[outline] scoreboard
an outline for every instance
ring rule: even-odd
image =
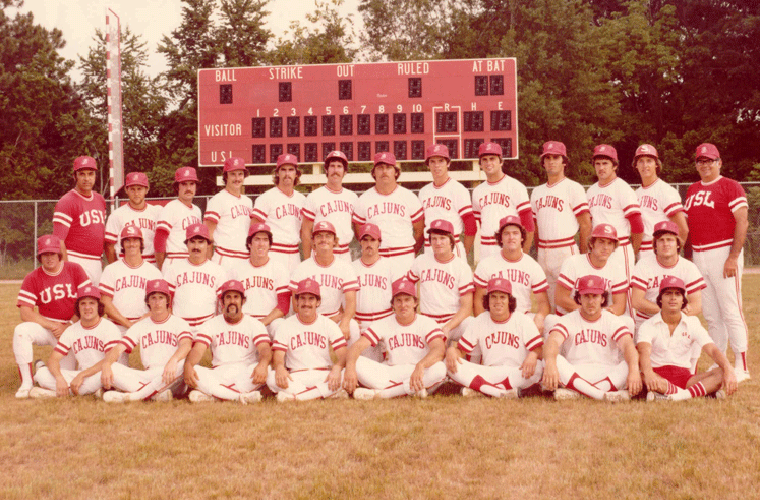
[[[198,69],[198,140],[199,166],[218,166],[231,156],[242,157],[248,165],[273,165],[280,154],[292,153],[303,163],[321,163],[329,152],[337,149],[343,151],[351,162],[368,162],[376,152],[390,151],[401,161],[423,161],[425,148],[434,143],[447,144],[453,159],[476,159],[478,146],[484,142],[495,142],[502,146],[505,158],[517,159],[517,116],[516,61],[513,57],[486,59],[412,61],[356,64],[334,64],[208,69]]]

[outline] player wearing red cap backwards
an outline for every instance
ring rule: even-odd
[[[695,265],[686,259],[679,256],[681,245],[679,238],[679,227],[672,221],[666,220],[655,224],[653,232],[654,252],[643,256],[636,264],[631,281],[633,305],[636,311],[635,320],[637,329],[646,320],[659,312],[661,308],[655,303],[663,279],[668,276],[674,276],[683,280],[686,285],[688,304],[684,307],[683,314],[690,316],[698,316],[701,312],[701,292],[706,286],[701,274]]]
[[[244,404],[260,401],[261,396],[258,390],[266,381],[272,356],[270,339],[265,327],[256,319],[243,314],[242,308],[246,300],[242,283],[236,280],[229,280],[222,285],[219,296],[223,314],[215,317],[203,324],[195,336],[194,344],[184,363],[184,380],[187,386],[194,389],[188,395],[190,402],[203,402],[219,400],[237,400]],[[197,366],[209,346],[213,354],[212,368]]]
[[[637,333],[637,348],[639,352],[640,367],[648,393],[647,400],[681,400],[713,394],[723,386],[726,392],[721,391],[715,395],[721,397],[734,393],[738,388],[737,378],[733,368],[723,353],[718,349],[697,317],[683,315],[682,310],[688,303],[684,281],[677,277],[669,276],[662,280],[657,298],[657,304],[661,307],[661,311],[641,325]],[[693,374],[691,369],[692,353],[695,347],[709,355],[716,362],[718,367],[701,374]]]
[[[740,382],[750,378],[746,358],[748,333],[742,310],[741,280],[744,264],[743,248],[748,226],[748,205],[744,190],[738,182],[724,177],[720,173],[722,164],[718,150],[714,145],[705,143],[696,149],[696,169],[702,179],[689,187],[685,206],[694,254],[693,261],[704,277],[706,285],[703,300],[703,314],[707,322],[710,335],[720,351],[725,352],[729,340],[734,353],[737,378]]]
[[[420,313],[431,318],[438,323],[448,342],[456,342],[463,334],[472,318],[474,285],[472,271],[465,259],[457,257],[454,253],[456,241],[453,224],[447,220],[440,219],[431,221],[428,231],[428,240],[433,253],[425,253],[417,257],[407,275],[407,279],[415,283],[419,282],[420,304]]]
[[[78,288],[75,308],[76,314],[81,320],[69,327],[59,339],[45,366],[38,366],[34,379],[40,386],[31,389],[29,396],[33,398],[42,398],[60,396],[94,394],[102,388],[100,372],[105,353],[121,339],[121,334],[114,324],[103,317],[103,306],[100,300],[100,293],[96,286],[89,284]],[[72,351],[78,365],[78,370],[62,370],[60,361]]]
[[[301,260],[298,245],[302,218],[301,211],[305,202],[305,196],[294,189],[301,175],[296,157],[291,154],[283,154],[278,157],[273,179],[275,186],[256,198],[252,215],[252,223],[266,223],[271,229],[273,240],[270,250],[270,256],[277,264],[287,269],[294,270]]]
[[[543,339],[535,325],[529,318],[522,314],[515,314],[516,301],[512,294],[512,286],[509,280],[501,278],[495,278],[488,281],[487,294],[483,299],[484,312],[471,323],[458,343],[450,346],[447,351],[445,360],[450,379],[464,386],[461,393],[466,396],[482,394],[494,397],[517,398],[519,391],[538,383],[541,378],[543,368],[539,360],[542,355]],[[477,347],[482,356],[481,363],[477,365],[462,358],[471,353]]]
[[[632,334],[621,318],[603,309],[607,304],[608,299],[603,279],[597,276],[584,276],[579,281],[575,301],[580,305],[579,309],[565,316],[552,328],[544,345],[544,355],[545,363],[542,384],[548,390],[555,390],[555,399],[574,399],[582,394],[594,399],[615,402],[626,400],[642,391],[642,383],[638,365],[639,360]],[[558,388],[560,384],[567,389]]]
[[[244,179],[248,173],[243,159],[238,157],[232,157],[225,160],[222,177],[226,187],[209,200],[203,222],[209,229],[209,235],[215,243],[215,249],[208,249],[215,255],[209,257],[228,271],[248,258],[249,254],[245,245],[245,240],[251,221],[253,206],[252,200],[243,194]]]
[[[478,153],[481,169],[486,173],[486,181],[477,186],[472,192],[472,206],[476,220],[480,222],[481,232],[480,250],[479,261],[499,253],[498,243],[493,235],[497,232],[499,222],[506,216],[511,215],[519,216],[526,233],[523,249],[525,253],[529,252],[532,244],[534,233],[534,225],[532,213],[526,187],[519,181],[503,173],[502,147],[494,143],[485,143],[480,145]]]
[[[15,327],[13,337],[13,350],[22,383],[14,396],[18,398],[27,398],[33,385],[32,369],[33,353],[33,345],[46,345],[55,346],[61,336],[72,322],[78,319],[74,312],[77,287],[91,283],[83,268],[79,264],[62,261],[60,240],[55,235],[43,235],[37,241],[37,258],[42,265],[26,275],[23,281],[17,297],[17,304],[22,322]],[[61,365],[65,369],[74,369],[76,363],[72,354],[62,359]]]
[[[78,263],[83,267],[93,284],[98,285],[102,271],[101,256],[104,250],[106,213],[104,197],[93,188],[97,180],[98,166],[93,157],[81,156],[74,159],[73,170],[76,187],[65,194],[56,205],[53,217],[53,234],[60,239],[62,259]]]
[[[191,167],[179,167],[175,173],[175,179],[173,186],[177,193],[177,199],[171,201],[162,209],[158,218],[155,240],[156,263],[158,268],[163,271],[175,261],[186,259],[188,255],[184,241],[187,228],[193,224],[201,223],[201,209],[192,203],[197,188],[198,178],[195,169]]]
[[[346,358],[346,341],[336,323],[317,312],[320,302],[320,288],[318,283],[310,278],[299,282],[295,293],[296,313],[287,319],[277,330],[273,347],[273,371],[270,371],[267,381],[268,388],[277,393],[278,402],[334,397],[347,397],[345,391],[341,389],[342,373]],[[331,358],[330,347],[338,360],[334,364]]]
[[[358,325],[353,318],[356,310],[356,294],[359,289],[358,278],[351,264],[342,259],[337,259],[333,252],[338,243],[335,227],[330,222],[323,220],[314,224],[312,230],[312,241],[313,255],[299,264],[291,276],[289,288],[292,293],[296,292],[300,282],[308,278],[314,280],[320,286],[320,304],[316,312],[336,322],[348,343],[349,346],[358,339],[360,334]]]
[[[272,339],[277,326],[290,309],[291,293],[288,289],[290,270],[279,265],[268,256],[272,241],[272,233],[268,225],[261,223],[252,223],[249,229],[246,245],[249,249],[249,259],[232,269],[229,278],[239,280],[243,285],[246,299],[242,307],[242,312],[258,320],[266,327]]]
[[[355,208],[358,202],[358,196],[352,191],[342,186],[343,180],[348,170],[348,159],[342,151],[332,151],[327,156],[324,163],[327,184],[314,190],[306,197],[302,212],[301,238],[304,260],[310,258],[312,251],[312,230],[315,223],[325,220],[331,223],[336,229],[339,242],[334,251],[337,257],[350,262],[351,256],[349,250],[349,245],[354,235],[352,227],[352,220]]]
[[[445,338],[437,324],[430,318],[415,313],[418,303],[416,286],[408,280],[404,278],[394,281],[392,303],[394,315],[374,323],[351,348],[348,354],[344,379],[344,387],[356,399],[391,398],[407,395],[425,396],[443,382],[446,376],[446,365],[442,362],[445,352]],[[387,356],[385,362],[380,363],[360,355],[364,350],[380,343],[384,345]],[[357,387],[358,383],[367,388]]]
[[[217,296],[220,288],[227,279],[227,273],[220,265],[208,260],[208,247],[213,243],[210,237],[208,228],[202,224],[193,224],[187,228],[185,243],[188,250],[189,258],[175,262],[164,274],[164,278],[169,284],[173,297],[173,313],[185,320],[195,332],[199,325],[213,317],[216,313]]]
[[[391,260],[394,273],[394,279],[405,275],[411,267],[416,253],[423,245],[424,215],[420,202],[413,192],[399,185],[397,181],[401,172],[397,165],[395,156],[389,152],[381,152],[374,155],[374,164],[371,174],[375,180],[375,185],[360,196],[353,218],[355,232],[358,236],[360,227],[369,222],[377,225],[384,236],[380,246],[380,255]]]
[[[183,361],[191,349],[193,339],[188,323],[171,313],[172,297],[168,283],[164,280],[152,280],[147,283],[145,300],[150,310],[150,315],[133,325],[115,346],[107,352],[101,368],[101,381],[104,389],[118,389],[105,392],[102,399],[106,402],[123,402],[145,400],[165,401],[184,394],[186,388],[182,382]],[[145,370],[139,370],[125,366],[116,362],[124,352],[129,353],[139,345],[141,363]]]
[[[451,160],[448,148],[442,144],[433,144],[426,149],[425,162],[433,176],[433,182],[426,185],[419,191],[419,198],[423,208],[426,228],[429,232],[431,221],[441,219],[449,221],[453,226],[453,231],[456,241],[455,254],[460,257],[466,257],[472,249],[477,227],[468,190],[458,181],[450,177],[448,170]],[[429,241],[425,241],[425,252],[430,254],[431,250]],[[459,239],[464,232],[463,240],[464,244]]]
[[[546,275],[548,287],[547,293],[551,309],[555,304],[554,295],[562,264],[569,256],[587,252],[587,240],[592,228],[585,191],[581,185],[565,176],[565,170],[569,164],[565,144],[557,141],[544,142],[540,161],[541,165],[547,174],[547,183],[534,188],[531,194],[531,205],[533,216],[536,222],[537,260]],[[579,246],[575,241],[575,234],[579,234]]]
[[[669,220],[676,224],[679,232],[678,236],[682,244],[686,242],[688,234],[688,228],[681,198],[677,190],[659,178],[662,165],[656,149],[652,145],[644,144],[637,148],[633,161],[633,166],[638,170],[643,184],[635,192],[639,202],[644,228],[641,246],[639,252],[639,260],[645,255],[650,255],[653,249],[653,232],[656,224]]]
[[[108,263],[114,263],[120,257],[124,255],[124,249],[117,246],[119,235],[125,227],[132,226],[140,230],[142,235],[144,249],[143,258],[150,263],[156,263],[154,242],[158,219],[162,210],[162,206],[149,204],[145,200],[149,190],[149,179],[143,172],[133,172],[126,175],[124,190],[128,198],[128,203],[114,210],[109,216],[106,224],[105,241],[105,253]]]

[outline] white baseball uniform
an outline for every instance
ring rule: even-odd
[[[455,254],[460,257],[466,257],[463,243],[458,239],[464,230],[464,224],[463,217],[473,213],[471,200],[469,191],[458,181],[449,177],[442,185],[436,186],[433,181],[420,189],[418,196],[424,212],[425,224],[425,235],[427,235],[432,221],[441,219],[451,222],[454,229],[453,233],[457,242],[455,249]],[[427,238],[424,245],[425,253],[432,253],[430,243]]]
[[[253,216],[258,217],[270,227],[273,237],[273,242],[271,246],[269,256],[287,269],[294,269],[301,261],[299,252],[300,230],[302,219],[301,212],[305,202],[305,196],[296,190],[289,196],[276,186],[275,186],[256,198],[253,210]]]
[[[641,186],[635,192],[639,202],[642,218],[644,225],[644,232],[639,254],[640,260],[643,256],[653,253],[653,228],[657,223],[668,220],[684,209],[678,191],[661,179],[658,178],[654,183],[647,187]]]
[[[218,292],[222,285],[227,279],[227,273],[219,264],[206,260],[200,265],[193,265],[189,259],[175,262],[164,274],[164,279],[169,283],[170,289],[173,293],[172,308],[174,314],[184,319],[195,330],[199,325],[208,320],[216,314]]]
[[[642,323],[636,334],[636,344],[643,342],[651,344],[651,366],[655,368],[665,366],[676,366],[692,370],[692,356],[695,349],[701,351],[704,346],[713,342],[708,333],[702,326],[698,317],[682,315],[680,322],[671,334],[669,327],[664,321],[659,313]]]
[[[302,217],[315,223],[325,220],[329,221],[336,229],[339,243],[334,249],[335,255],[342,259],[350,261],[349,245],[354,236],[352,224],[353,215],[358,202],[358,196],[351,190],[344,188],[336,192],[325,185],[311,192],[306,198],[302,210]]]
[[[326,266],[319,265],[313,256],[300,263],[291,276],[289,288],[293,293],[297,290],[299,282],[307,278],[311,278],[320,285],[321,302],[317,312],[331,319],[340,313],[343,297],[346,292],[359,291],[358,278],[352,266],[343,260],[334,257],[332,263]]]
[[[253,205],[251,199],[244,195],[236,196],[232,194],[225,188],[210,199],[203,220],[217,224],[213,234],[215,249],[213,261],[221,265],[228,271],[233,267],[239,265],[241,261],[249,258],[249,251],[246,246],[246,238],[250,224]]]
[[[147,202],[142,210],[136,210],[127,203],[112,212],[108,217],[105,230],[105,242],[115,244],[115,249],[117,256],[123,256],[123,250],[121,247],[119,239],[122,229],[127,226],[133,226],[138,227],[141,231],[144,249],[142,253],[143,259],[151,263],[156,263],[154,245],[155,234],[158,222],[162,209],[161,205],[154,205]]]
[[[191,224],[202,223],[202,216],[200,208],[195,205],[189,207],[176,198],[164,206],[159,215],[158,219],[157,230],[164,230],[169,234],[166,243],[166,256],[162,270],[166,271],[167,267],[171,266],[174,261],[185,259],[188,257],[187,247],[184,242],[186,238],[186,230]]]
[[[53,217],[53,234],[65,243],[68,260],[77,263],[82,266],[94,285],[98,286],[102,270],[101,257],[104,249],[106,216],[105,211],[105,202],[103,196],[93,190],[89,197],[84,197],[73,188],[61,198],[56,205]]]
[[[243,313],[257,319],[261,319],[267,316],[279,305],[283,308],[283,313],[287,314],[290,307],[290,293],[288,289],[290,278],[290,270],[281,266],[274,260],[270,258],[266,264],[257,267],[252,264],[250,259],[234,267],[229,275],[229,279],[236,279],[244,285],[246,300],[242,308]],[[272,338],[277,325],[281,320],[281,318],[272,322],[267,328]]]
[[[474,275],[475,286],[486,288],[489,280],[495,278],[502,278],[510,281],[512,288],[512,295],[516,300],[516,313],[521,314],[530,312],[532,308],[531,295],[547,291],[548,287],[546,277],[542,268],[533,258],[523,253],[518,261],[511,261],[503,257],[503,253],[499,253],[481,260],[477,266]]]
[[[149,312],[145,299],[145,291],[148,281],[162,278],[161,272],[151,263],[144,261],[138,267],[132,267],[123,260],[118,260],[104,269],[99,288],[102,294],[112,297],[114,306],[124,317],[133,322]],[[124,333],[127,328],[116,325]]]
[[[359,326],[360,332],[364,331],[374,323],[393,314],[391,303],[393,275],[391,261],[381,257],[372,265],[365,265],[360,258],[352,262],[352,266],[357,276],[360,288],[357,293],[356,310],[355,318]],[[382,346],[374,346],[366,349],[361,355],[377,361],[383,361]]]
[[[585,276],[590,275],[598,276],[603,280],[605,289],[611,294],[626,293],[629,287],[629,283],[623,268],[611,262],[612,258],[609,259],[604,267],[598,268],[593,265],[588,254],[569,257],[563,264],[558,283],[558,286],[562,286],[571,292],[577,290],[577,284],[579,279]],[[563,315],[569,312],[563,308],[557,305],[557,315]]]
[[[492,183],[486,180],[475,188],[472,193],[472,207],[476,220],[480,222],[480,260],[500,252],[501,250],[494,235],[499,228],[499,223],[501,219],[509,215],[519,216],[523,212],[530,213],[531,207],[526,187],[519,181],[505,174],[500,181]]]

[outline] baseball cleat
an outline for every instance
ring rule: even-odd
[[[217,401],[214,397],[197,390],[191,390],[188,396],[189,401],[193,403],[212,402]]]
[[[626,390],[619,390],[621,391],[610,392],[606,392],[604,396],[604,400],[611,403],[618,403],[626,401],[630,401],[630,393]]]
[[[739,368],[735,368],[735,374],[737,379],[737,383],[740,383],[751,379],[749,372],[745,370]]]
[[[461,391],[461,395],[466,398],[483,397],[485,397],[485,395],[479,391],[472,389],[468,387],[463,387]]]
[[[152,397],[152,401],[163,402],[172,401],[173,399],[173,395],[171,390],[168,389],[158,393]]]
[[[283,392],[278,392],[276,398],[278,402],[291,402],[296,401],[296,399],[295,395],[290,394]]]
[[[423,389],[414,393],[414,397],[418,398],[423,399],[427,398],[428,394],[427,390],[424,387]]]
[[[54,398],[57,395],[55,391],[48,390],[41,387],[33,387],[29,392],[29,398],[36,399]]]
[[[576,400],[581,398],[581,394],[576,391],[564,388],[559,388],[555,390],[553,395],[555,400],[559,401],[570,400]]]
[[[353,398],[357,400],[370,400],[375,398],[378,392],[372,389],[362,388],[356,388],[353,393]]]
[[[340,388],[340,389],[330,396],[327,398],[334,399],[347,399],[350,397],[349,396],[346,390],[342,388]]]
[[[20,387],[15,394],[15,398],[20,399],[25,399],[29,398],[29,393],[30,395],[31,388],[30,388]]]
[[[720,389],[714,393],[715,400],[716,399],[726,399],[726,396],[727,398],[725,391],[722,389]]]
[[[670,395],[661,394],[657,392],[651,391],[647,393],[647,397],[646,398],[648,402],[657,401],[673,401],[673,400]]]
[[[260,402],[262,398],[260,391],[252,391],[247,393],[241,393],[239,397],[239,402],[244,405],[250,404],[254,404]]]
[[[106,391],[103,395],[103,401],[109,403],[123,403],[129,401],[129,395],[130,394],[112,390],[110,391]]]
[[[519,397],[518,390],[516,389],[509,389],[511,390],[507,390],[503,393],[500,393],[498,397],[501,399],[516,399]]]

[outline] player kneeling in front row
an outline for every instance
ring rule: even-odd
[[[702,326],[698,318],[684,314],[682,310],[687,304],[685,282],[679,278],[668,276],[662,280],[656,304],[661,308],[660,312],[642,324],[637,333],[637,348],[639,352],[640,366],[648,392],[647,400],[682,400],[714,393],[719,397],[732,394],[738,389],[737,379],[733,368],[725,356],[712,341],[708,333]],[[719,367],[704,373],[694,375],[690,370],[693,345],[697,345],[713,359]],[[722,384],[726,392],[719,391]]]
[[[546,390],[555,390],[555,399],[573,399],[582,394],[594,399],[615,402],[629,399],[641,391],[642,384],[638,363],[638,356],[631,333],[621,318],[604,309],[608,300],[602,278],[590,275],[579,278],[575,298],[581,308],[566,315],[551,329],[544,347],[544,373],[542,383]],[[557,388],[560,382],[566,389]],[[624,359],[620,361],[621,353]]]
[[[475,318],[457,344],[449,347],[446,353],[446,364],[450,378],[463,386],[462,394],[466,396],[483,394],[495,397],[514,398],[518,397],[518,391],[536,384],[540,381],[543,370],[542,363],[538,361],[542,354],[543,339],[534,322],[525,314],[513,314],[516,308],[516,300],[512,295],[511,281],[501,278],[495,278],[488,281],[487,294],[483,300],[484,313]],[[475,364],[462,358],[478,346],[482,355],[481,364]]]
[[[395,314],[372,324],[349,351],[344,378],[344,388],[357,399],[388,398],[410,395],[424,397],[442,383],[446,375],[446,367],[442,361],[445,351],[445,337],[437,323],[431,318],[415,313],[418,303],[416,286],[404,277],[392,283],[392,305]],[[383,342],[387,357],[383,364],[360,355],[365,349]],[[357,388],[357,382],[362,384],[365,388]]]
[[[277,328],[273,346],[273,369],[267,379],[267,386],[277,394],[277,401],[307,400],[332,397],[347,397],[346,393],[341,389],[342,373],[346,357],[346,340],[338,324],[317,312],[321,300],[319,284],[310,277],[299,282],[294,293],[296,314],[287,319]],[[330,353],[331,346],[337,358],[337,362],[333,365]]]
[[[261,396],[258,390],[266,381],[272,356],[270,339],[266,329],[258,320],[243,314],[242,309],[245,302],[245,290],[241,282],[234,280],[229,280],[222,285],[219,296],[222,305],[223,315],[217,316],[201,325],[195,337],[194,345],[184,363],[184,382],[193,389],[189,394],[190,402],[202,402],[220,400],[238,400],[244,404],[260,401]],[[208,347],[212,348],[212,369],[197,365]]]
[[[39,367],[33,379],[41,386],[30,389],[29,396],[33,398],[93,394],[101,389],[100,369],[106,352],[121,339],[120,330],[112,323],[103,317],[104,306],[100,300],[101,296],[97,287],[89,284],[78,288],[75,312],[81,320],[66,329],[59,339],[58,343],[50,356],[46,366]],[[61,370],[61,361],[69,352],[73,352],[80,370]]]
[[[146,301],[150,310],[150,315],[133,325],[113,348],[109,350],[103,363],[101,375],[103,387],[107,389],[116,388],[105,393],[103,399],[107,402],[122,402],[152,399],[158,401],[172,400],[173,395],[181,396],[186,389],[182,381],[183,361],[192,348],[192,336],[188,323],[170,312],[172,300],[168,282],[162,279],[148,281],[146,289]],[[139,345],[141,362],[146,369],[142,371],[116,363],[123,352],[130,352]]]

